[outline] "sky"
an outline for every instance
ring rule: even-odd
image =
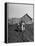
[[[7,4],[7,11],[8,19],[10,19],[16,17],[14,18],[19,18],[23,16],[27,13],[32,19],[33,17],[33,5],[29,5],[19,4]]]

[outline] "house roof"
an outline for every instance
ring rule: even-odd
[[[32,20],[32,18],[27,14],[23,15],[26,16],[31,19],[29,20]]]
[[[21,21],[24,22],[32,21],[32,18],[27,14],[25,14],[22,18],[21,16]]]

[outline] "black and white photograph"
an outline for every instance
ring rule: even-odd
[[[8,17],[6,18],[7,21],[5,22],[6,24],[5,25],[7,24],[7,27],[5,28],[5,41],[6,43],[19,43],[19,42],[34,42],[34,5],[33,4],[28,4],[28,3],[5,3],[5,17]],[[7,22],[7,23],[6,22]]]

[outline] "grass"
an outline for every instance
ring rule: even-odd
[[[8,24],[8,42],[27,42],[34,41],[34,29],[33,24],[27,24],[25,25],[25,29],[22,33],[22,31],[23,30],[17,28],[18,25],[17,24],[13,24],[13,25]],[[21,30],[21,32],[19,31]]]

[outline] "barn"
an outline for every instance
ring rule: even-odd
[[[28,24],[32,24],[32,18],[27,14],[26,14],[22,17],[21,18],[22,30],[25,30],[25,25]]]

